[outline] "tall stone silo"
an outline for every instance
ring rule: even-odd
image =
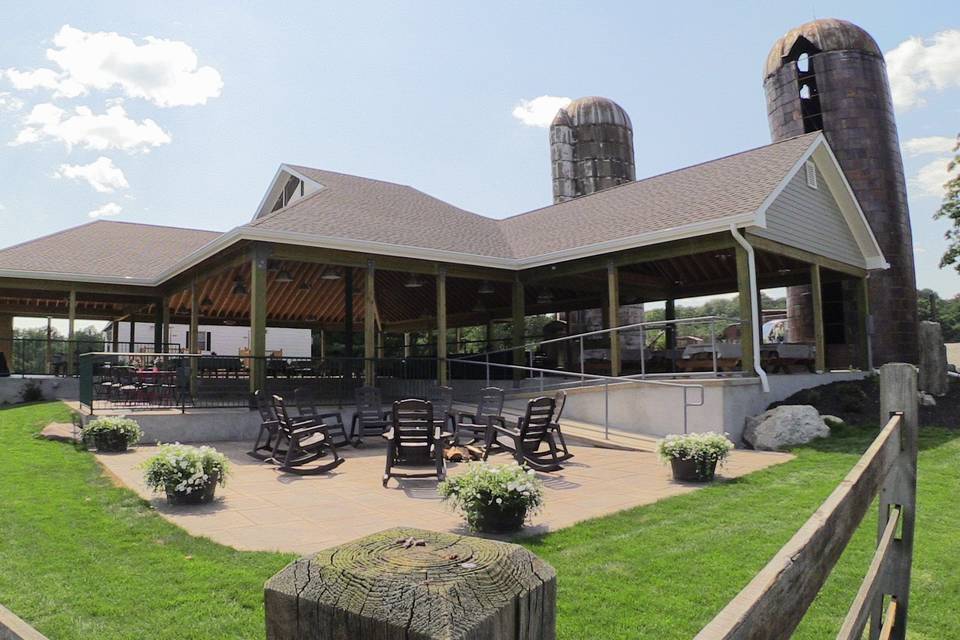
[[[600,97],[584,97],[573,101],[559,110],[550,127],[550,139],[554,202],[558,203],[635,180],[635,174],[632,124],[628,115],[620,106],[611,100]]]
[[[848,180],[891,268],[869,276],[869,295],[873,326],[872,346],[875,365],[893,361],[917,362],[917,303],[912,238],[903,167],[888,78],[882,51],[869,33],[852,23],[835,19],[817,19],[789,31],[773,45],[765,64],[764,82],[770,130],[774,141],[822,129]],[[791,339],[812,340],[809,287],[788,288]]]
[[[559,203],[635,180],[635,170],[632,123],[626,111],[611,99],[592,96],[576,99],[558,111],[550,127],[550,141],[554,202]],[[593,309],[568,314],[572,332],[577,333],[602,328],[602,310]],[[620,326],[642,322],[644,318],[644,308],[642,304],[620,306],[619,316],[613,324]],[[640,331],[620,334],[621,347],[625,350],[639,350]],[[632,353],[624,351],[624,358],[628,360]]]

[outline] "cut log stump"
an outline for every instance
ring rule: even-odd
[[[265,609],[268,640],[429,639],[460,640],[555,640],[556,573],[552,567],[521,546],[472,537],[407,528],[394,528],[299,559],[268,580],[265,587]]]

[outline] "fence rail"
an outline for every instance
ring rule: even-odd
[[[790,637],[825,582],[875,498],[879,495],[878,541],[875,554],[838,635],[837,640],[859,640],[869,622],[871,640],[883,638],[903,640],[905,636],[915,519],[918,417],[917,372],[911,364],[885,364],[880,370],[881,416],[888,420],[880,433],[854,467],[820,507],[791,539],[737,596],[696,636],[696,640],[772,640]]]
[[[0,344],[0,350],[8,353],[7,365],[11,374],[16,375],[73,375],[79,371],[79,357],[86,353],[104,352],[110,350],[110,342],[105,340],[80,338],[74,340],[59,338],[12,338],[7,349],[5,344]],[[144,352],[153,352],[157,346],[152,342],[135,342],[131,350],[129,342],[123,342],[122,347],[123,351]],[[183,350],[180,344],[168,343],[161,348],[168,353],[177,353]]]

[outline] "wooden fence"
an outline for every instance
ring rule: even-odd
[[[881,401],[881,419],[887,421],[881,432],[846,477],[793,537],[736,597],[697,635],[695,640],[774,640],[790,637],[826,580],[875,498],[879,496],[878,540],[875,554],[836,640],[859,640],[868,624],[870,640],[905,639],[915,521],[918,417],[917,371],[911,364],[885,364],[880,371]]]

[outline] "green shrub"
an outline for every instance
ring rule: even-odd
[[[23,403],[39,402],[45,400],[41,384],[38,381],[30,379],[25,383],[20,392],[20,398]]]

